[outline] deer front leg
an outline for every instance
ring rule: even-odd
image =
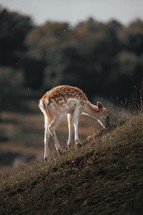
[[[73,118],[71,113],[69,113],[67,114],[68,126],[68,135],[67,148],[70,148],[71,144],[72,137],[73,125]]]
[[[76,145],[80,145],[79,141],[78,130],[78,120],[76,120],[74,124],[75,134],[75,143]]]
[[[79,141],[78,130],[79,116],[79,108],[76,108],[73,115],[74,128],[75,134],[75,143],[76,145],[80,145]]]

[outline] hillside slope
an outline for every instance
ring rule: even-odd
[[[1,182],[0,187],[0,214],[4,215],[9,214],[48,215],[69,215],[73,214],[82,215],[88,214],[89,215],[110,215],[114,214],[119,215],[126,214],[139,215],[143,214],[143,146],[143,115],[135,116],[127,123],[98,137],[90,138],[84,142],[83,146],[79,148],[73,148],[71,152],[67,152],[55,161],[50,161],[47,164],[43,163],[33,165],[28,167],[14,176]]]

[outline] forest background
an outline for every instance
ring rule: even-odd
[[[116,20],[112,20],[106,23],[100,22],[91,18],[79,23],[75,26],[71,26],[67,23],[55,22],[48,22],[39,26],[35,25],[30,17],[26,16],[1,8],[0,13],[0,90],[1,88],[0,105],[1,109],[6,108],[12,108],[17,96],[19,105],[23,94],[28,96],[31,92],[35,92],[39,95],[57,85],[64,84],[74,85],[82,89],[91,99],[97,96],[101,96],[107,98],[117,99],[121,100],[130,97],[136,90],[141,88],[143,72],[143,21],[138,19],[126,26],[120,23]],[[11,105],[7,105],[10,98]]]

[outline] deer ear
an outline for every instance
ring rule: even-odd
[[[101,102],[97,102],[97,106],[99,110],[102,110],[103,108],[103,106]]]

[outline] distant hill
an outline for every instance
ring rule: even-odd
[[[88,138],[83,143],[82,147],[78,148],[74,147],[56,160],[38,164],[30,165],[22,171],[15,175],[0,182],[0,214],[3,215],[11,214],[20,215],[24,214],[33,215],[114,215],[139,215],[143,214],[143,114],[140,114],[121,126],[105,132],[98,136]]]

